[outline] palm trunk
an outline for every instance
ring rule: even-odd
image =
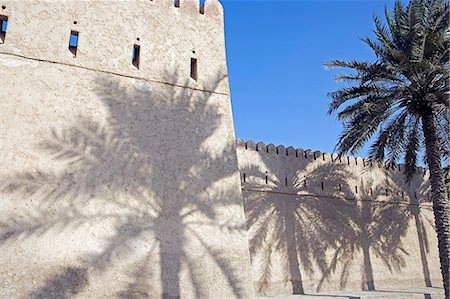
[[[430,172],[431,194],[433,205],[433,209],[438,240],[439,254],[441,266],[441,270],[445,292],[445,298],[450,299],[450,211],[450,204],[446,197],[446,188],[444,182],[444,177],[441,164],[440,151],[435,124],[434,114],[431,112],[426,112],[422,114],[423,131],[425,139],[426,157]]]

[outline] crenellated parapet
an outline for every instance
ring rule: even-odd
[[[410,183],[405,181],[403,171],[405,165],[374,162],[363,157],[346,156],[307,149],[288,147],[281,145],[266,144],[262,142],[246,141],[240,139],[236,141],[241,179],[244,188],[254,188],[267,191],[329,197],[344,197],[350,199],[358,198],[375,199],[383,201],[409,202],[416,203],[429,201],[430,196],[428,179],[429,173],[426,168],[419,167],[415,176]]]
[[[370,160],[366,158],[351,156],[340,156],[335,153],[327,153],[319,151],[314,151],[310,149],[295,148],[291,146],[287,147],[282,145],[266,144],[262,142],[255,143],[253,140],[245,141],[239,138],[236,142],[237,147],[238,147],[263,153],[274,154],[283,156],[287,156],[291,158],[303,158],[309,160],[309,161],[316,160],[328,161],[338,163],[345,163],[350,166],[374,166],[388,170],[395,171],[402,171],[404,168],[404,164],[396,164],[386,163],[382,164]],[[417,167],[417,174],[425,174],[428,170],[422,167]]]
[[[2,0],[0,4],[1,21],[6,20],[6,31],[0,42],[0,55],[4,55],[3,60],[23,58],[67,65],[134,78],[178,85],[200,90],[229,94],[228,88],[224,38],[223,9],[218,0],[206,0],[200,8],[200,0],[145,0],[123,1],[41,1],[32,5],[25,1],[16,1]],[[222,78],[219,86],[212,78]]]

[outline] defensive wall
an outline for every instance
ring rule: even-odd
[[[371,290],[391,288],[413,288],[429,286],[440,286],[440,274],[437,241],[433,225],[434,221],[429,195],[428,171],[423,168],[417,168],[417,174],[410,183],[405,183],[401,165],[386,165],[375,163],[359,157],[340,156],[321,152],[247,141],[237,140],[237,151],[249,238],[255,293],[262,295],[269,295],[340,290],[344,291]]]
[[[234,140],[225,55],[222,6],[215,0],[207,0],[202,8],[195,0],[89,1],[1,1],[0,79],[0,298],[250,298],[253,292],[250,278],[250,262]]]
[[[427,172],[421,169],[410,185],[404,184],[400,166],[380,167],[360,158],[344,157],[259,143],[238,141],[236,150],[230,104],[223,31],[223,10],[218,0],[206,0],[202,8],[195,0],[77,1],[0,1],[0,212],[0,298],[251,298],[254,294],[285,294],[331,290],[376,289],[380,286],[433,286],[439,284],[439,269],[431,207],[427,202],[428,194]]]

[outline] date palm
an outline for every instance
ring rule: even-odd
[[[429,167],[432,197],[436,228],[439,244],[439,254],[446,298],[450,298],[450,206],[446,193],[442,161],[448,159],[449,141],[449,2],[440,0],[412,0],[405,6],[400,1],[396,1],[391,12],[386,8],[386,24],[380,18],[374,17],[376,39],[364,38],[363,41],[374,51],[376,58],[375,62],[363,61],[330,61],[327,66],[333,68],[346,68],[352,70],[345,74],[337,75],[337,79],[345,81],[347,85],[329,94],[332,99],[329,108],[329,113],[337,112],[338,119],[344,124],[336,146],[337,151],[342,154],[348,152],[355,154],[367,141],[374,140],[368,154],[370,159],[395,163],[403,158],[405,162],[404,170],[407,180],[413,176],[418,157],[423,149]]]

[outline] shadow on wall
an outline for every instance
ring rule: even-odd
[[[403,182],[393,180],[381,183],[369,182],[361,183],[356,187],[349,184],[360,179],[344,164],[328,162],[320,164],[314,169],[308,168],[306,164],[292,181],[284,181],[273,178],[264,184],[243,184],[247,225],[249,230],[252,261],[258,270],[260,277],[255,277],[257,292],[262,295],[273,294],[270,284],[276,283],[281,266],[284,277],[282,281],[291,283],[292,294],[303,294],[314,285],[315,291],[319,291],[332,275],[339,278],[339,286],[342,291],[348,284],[360,281],[360,290],[376,290],[372,264],[373,256],[382,261],[390,272],[399,272],[406,266],[405,261],[408,251],[402,246],[402,238],[406,235],[410,217],[414,217],[418,226],[421,253],[425,282],[431,286],[430,277],[425,253],[428,249],[427,237],[422,224],[423,219],[417,219],[420,211],[417,205],[398,204]],[[261,171],[256,165],[250,165],[245,170],[246,177],[267,177],[267,173],[276,173],[276,170]],[[263,165],[269,165],[270,155],[260,154]],[[326,193],[323,188],[324,178],[328,184]],[[387,189],[392,192],[391,196],[384,196]],[[359,278],[353,272],[360,267]],[[304,281],[308,281],[308,287],[304,286]]]
[[[69,298],[73,295],[76,294],[85,287],[87,286],[88,282],[87,269],[81,268],[68,267],[64,269],[61,273],[57,274],[51,281],[48,281],[46,285],[40,289],[34,294],[31,295],[35,299],[58,298],[64,299]]]
[[[428,218],[420,207],[421,204],[429,202],[430,204],[431,200],[429,197],[430,185],[424,181],[422,175],[418,173],[408,185],[409,188],[405,191],[404,190],[400,191],[406,193],[401,197],[405,196],[409,199],[410,205],[406,206],[405,217],[409,218],[413,217],[419,244],[419,249],[421,261],[424,284],[427,287],[433,287],[427,257],[427,255],[430,251],[430,247],[426,228],[426,224],[431,227],[434,227],[434,220]],[[395,175],[390,175],[396,185],[402,185],[404,179],[403,175],[399,173],[395,173]],[[411,186],[417,186],[417,188],[411,188]]]
[[[235,168],[222,166],[234,149],[232,142],[223,142],[223,133],[219,133],[220,142],[211,139],[227,119],[218,109],[218,100],[212,98],[210,93],[201,93],[168,85],[158,91],[130,89],[109,78],[99,78],[96,93],[108,112],[107,122],[101,123],[82,116],[71,126],[51,131],[47,140],[39,145],[43,155],[49,155],[63,165],[62,170],[41,170],[13,174],[1,183],[1,192],[16,195],[17,200],[31,200],[39,202],[37,210],[19,209],[0,221],[0,245],[23,242],[27,239],[75,234],[89,226],[100,227],[111,234],[101,240],[101,248],[76,258],[80,268],[67,268],[60,271],[41,288],[29,295],[36,298],[52,297],[67,298],[86,289],[92,281],[118,268],[125,269],[127,285],[115,295],[121,298],[147,298],[158,293],[164,298],[178,298],[183,295],[181,285],[197,298],[211,295],[211,277],[225,281],[228,292],[238,298],[245,298],[244,273],[238,260],[233,260],[219,243],[206,237],[219,233],[226,238],[241,237],[245,228],[231,215],[228,222],[218,216],[218,210],[230,207],[237,209],[241,204],[237,191],[213,187],[218,182],[235,174]],[[171,82],[176,80],[177,73],[167,74]],[[216,87],[224,76],[218,75],[215,82]],[[226,144],[223,148],[218,149],[216,144]]]

